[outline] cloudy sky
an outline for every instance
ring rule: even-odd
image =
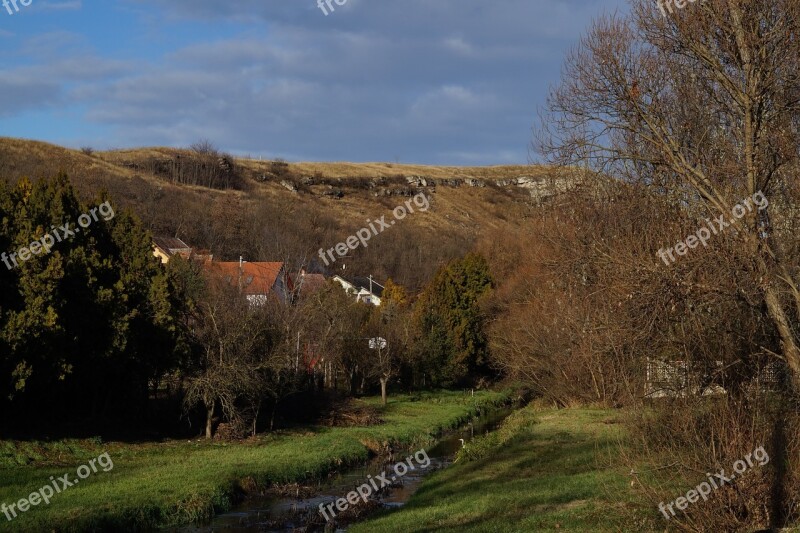
[[[558,81],[563,57],[597,15],[626,7],[623,0],[347,0],[326,16],[314,0],[33,0],[27,8],[18,2],[19,10],[0,8],[0,135],[43,140],[72,147],[89,146],[100,149],[146,146],[184,146],[205,138],[233,154],[284,158],[291,161],[385,161],[461,165],[525,163],[537,108],[544,103],[548,87]]]

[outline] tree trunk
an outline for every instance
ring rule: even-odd
[[[781,305],[778,295],[773,287],[769,286],[765,291],[765,300],[768,312],[770,317],[774,323],[780,336],[781,342],[782,354],[786,360],[790,375],[792,388],[792,392],[796,394],[800,391],[800,352],[795,339],[785,311]]]
[[[349,388],[349,392],[350,396],[354,396],[357,392],[358,373],[357,366],[355,369],[351,369],[350,373]]]
[[[215,410],[215,404],[213,401],[209,407],[207,404],[207,416],[205,436],[206,439],[211,439],[213,435],[212,429],[213,427],[213,418]]]
[[[381,387],[382,405],[385,406],[387,405],[387,388],[388,378],[382,378],[384,377],[380,378]]]
[[[780,375],[785,376],[784,372],[788,369],[790,379],[788,395],[790,399],[782,398],[779,402],[778,411],[775,415],[775,423],[773,427],[773,457],[771,462],[776,466],[772,482],[770,498],[770,524],[775,531],[787,526],[788,514],[786,495],[789,482],[789,473],[785,467],[788,460],[788,445],[785,427],[787,417],[786,406],[791,398],[795,398],[800,390],[800,353],[786,314],[774,287],[770,286],[765,290],[765,300],[769,315],[777,328],[781,341],[781,351],[786,361],[788,368],[781,371]]]
[[[781,398],[777,407],[777,412],[773,414],[774,418],[772,440],[773,456],[770,461],[774,467],[774,473],[771,484],[770,493],[770,525],[775,532],[781,530],[788,525],[789,509],[787,495],[790,477],[786,466],[789,462],[786,429],[788,411],[786,398]]]
[[[252,437],[256,437],[257,435],[257,425],[260,412],[261,404],[260,400],[256,406],[254,410],[254,414],[252,424]]]

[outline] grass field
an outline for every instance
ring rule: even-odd
[[[454,466],[427,478],[420,489],[401,510],[381,514],[352,528],[351,533],[392,532],[426,532],[619,531],[653,531],[657,517],[639,515],[625,470],[617,460],[623,429],[616,411],[595,409],[538,410],[532,406],[511,415],[497,432],[468,444]]]
[[[411,447],[430,443],[437,432],[458,426],[474,414],[478,408],[499,404],[508,397],[508,393],[480,392],[469,398],[459,391],[411,396],[395,396],[381,413],[384,424],[368,427],[334,428],[315,427],[302,430],[279,432],[242,443],[187,441],[141,444],[103,443],[98,440],[39,442],[0,441],[0,503],[13,503],[50,483],[50,476],[60,477],[67,473],[75,480],[77,468],[107,451],[115,466],[108,472],[98,471],[76,485],[54,496],[50,504],[33,507],[10,522],[0,513],[0,529],[20,531],[81,531],[93,529],[125,529],[179,524],[206,518],[231,506],[237,494],[248,488],[318,478],[340,467],[366,460],[370,449],[379,448],[385,443]],[[363,401],[379,406],[379,397]]]

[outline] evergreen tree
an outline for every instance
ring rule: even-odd
[[[460,260],[455,261],[440,269],[418,300],[415,311],[415,321],[419,332],[418,347],[418,362],[431,379],[433,385],[448,386],[465,383],[475,377],[488,371],[488,343],[484,329],[484,318],[480,305],[481,299],[493,285],[486,260],[478,254],[469,254]]]
[[[0,275],[0,350],[0,368],[8,378],[0,383],[0,401],[11,401],[20,420],[25,418],[26,411],[57,418],[68,409],[71,416],[121,415],[120,408],[142,413],[149,383],[154,383],[173,365],[179,323],[168,277],[152,254],[151,237],[134,217],[127,213],[115,213],[109,200],[103,194],[87,206],[80,201],[63,173],[54,178],[33,183],[23,178],[10,190],[0,189],[0,251],[5,251],[13,269],[3,265]],[[18,251],[29,248],[32,253]]]

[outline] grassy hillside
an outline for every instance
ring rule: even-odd
[[[378,279],[392,278],[415,289],[431,276],[439,265],[472,249],[476,241],[494,233],[514,232],[541,200],[539,192],[548,188],[549,169],[529,166],[467,167],[440,167],[383,163],[284,163],[232,158],[236,176],[235,188],[223,189],[177,183],[183,170],[175,170],[199,157],[194,151],[163,148],[149,148],[85,153],[35,141],[0,138],[0,176],[12,183],[24,176],[35,178],[66,171],[80,194],[90,198],[102,189],[108,190],[118,207],[127,207],[136,212],[154,234],[179,236],[194,247],[211,249],[217,259],[280,260],[315,270],[340,271],[343,260],[327,267],[316,257],[319,248],[329,249],[373,220],[385,215],[390,221],[392,210],[422,191],[430,200],[430,210],[413,214],[350,255],[345,262],[350,274],[373,274]]]

